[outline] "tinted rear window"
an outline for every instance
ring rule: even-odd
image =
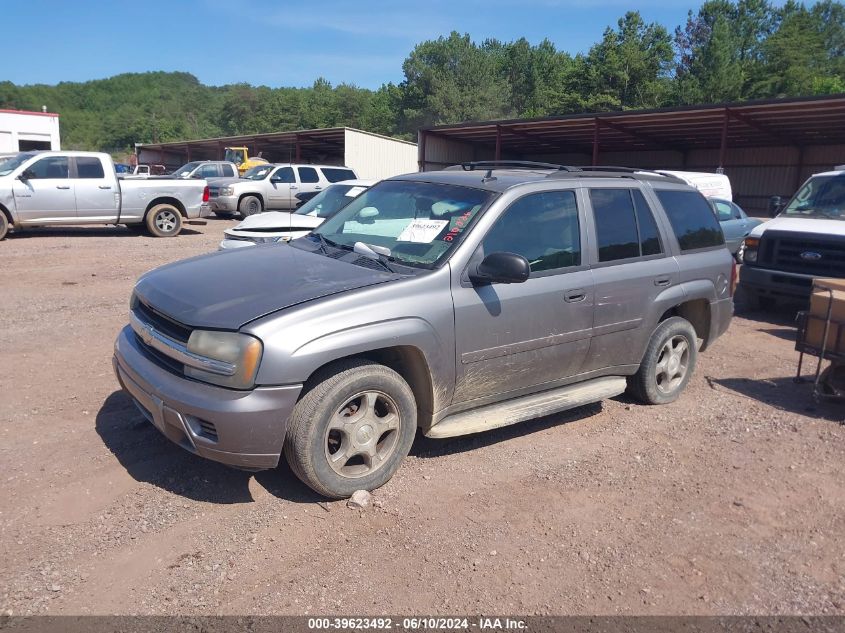
[[[93,157],[77,157],[76,160],[78,178],[87,179],[101,179],[105,177],[104,170],[100,159]]]
[[[691,191],[657,190],[656,194],[666,212],[679,243],[681,250],[690,250],[724,245],[724,238],[720,226],[713,210],[706,200],[700,193]]]
[[[346,180],[351,180],[356,178],[355,174],[351,169],[333,168],[322,168],[322,171],[326,179],[330,182],[338,182]]]

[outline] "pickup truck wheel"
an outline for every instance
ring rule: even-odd
[[[155,237],[170,237],[178,235],[181,230],[182,224],[182,219],[180,211],[172,205],[164,203],[154,206],[148,212],[146,216],[146,226],[149,233]]]
[[[298,402],[290,418],[284,449],[286,458],[293,472],[307,485],[320,494],[332,498],[346,498],[359,489],[371,490],[380,487],[392,477],[409,451],[416,433],[416,402],[412,391],[402,377],[388,367],[363,360],[353,359],[332,364],[315,376],[314,385]]]
[[[697,357],[697,342],[695,330],[688,321],[680,317],[672,317],[659,324],[652,336],[639,369],[637,373],[628,379],[629,392],[645,404],[665,404],[675,401],[688,383],[695,368]]]
[[[1,210],[0,213],[0,240],[3,240],[6,236],[8,234],[9,226],[8,220],[5,215]]]
[[[261,200],[256,196],[245,196],[240,202],[238,208],[239,211],[243,217],[247,217],[259,213],[263,212],[263,206]]]

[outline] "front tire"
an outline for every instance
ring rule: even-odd
[[[251,196],[246,196],[240,200],[238,207],[240,214],[245,218],[263,211],[263,205],[259,197],[250,195]]]
[[[2,240],[7,236],[9,229],[9,224],[8,220],[5,215],[1,210],[0,213],[0,240]]]
[[[172,205],[164,203],[152,207],[147,213],[145,221],[148,232],[155,237],[173,237],[180,233],[182,226],[182,217],[180,211]]]
[[[628,379],[629,392],[644,404],[666,404],[677,400],[693,374],[697,359],[697,337],[694,329],[688,321],[680,317],[672,317],[659,324],[652,336],[638,371]]]
[[[417,425],[417,409],[413,392],[399,374],[387,367],[361,359],[352,359],[331,364],[314,377],[314,386],[297,402],[290,419],[284,449],[287,461],[298,478],[321,495],[331,498],[346,498],[359,489],[372,490],[383,485],[395,474],[413,444]]]

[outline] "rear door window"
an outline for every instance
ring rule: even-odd
[[[340,182],[340,181],[356,179],[356,175],[351,169],[337,168],[320,168],[327,181],[332,182]]]
[[[590,194],[597,235],[599,262],[609,262],[661,254],[662,250],[658,229],[651,210],[639,189],[598,189],[590,189]]]
[[[194,174],[194,178],[211,178],[218,177],[219,175],[218,169],[216,164],[211,163],[201,166]]]
[[[309,167],[299,167],[298,169],[300,181],[302,183],[315,183],[319,182],[319,176],[316,169]]]
[[[724,244],[724,237],[715,213],[704,197],[699,193],[694,191],[672,190],[656,190],[656,194],[668,217],[673,230],[677,238],[682,251],[720,246]]]
[[[77,174],[77,178],[84,179],[101,179],[105,177],[105,175],[102,163],[97,157],[77,157],[76,159]]]

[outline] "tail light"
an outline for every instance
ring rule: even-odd
[[[730,296],[732,297],[734,296],[738,281],[738,270],[736,261],[732,261],[732,265],[730,281]]]
[[[205,186],[203,191],[202,202],[208,202],[210,197],[209,187]]]

